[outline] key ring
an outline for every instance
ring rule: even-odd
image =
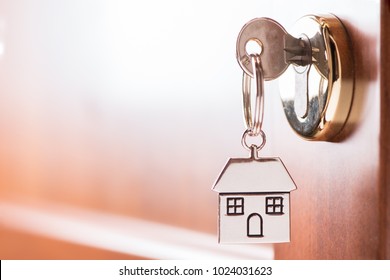
[[[246,140],[247,135],[251,136],[250,131],[251,130],[247,129],[242,136],[241,143],[244,148],[252,152],[253,154],[253,151],[259,152],[265,145],[266,143],[266,137],[265,133],[261,130],[260,130],[259,134],[261,137],[261,141],[260,145],[256,145],[254,144],[249,145]]]
[[[250,136],[256,136],[260,134],[262,126],[263,121],[264,109],[264,77],[262,69],[260,55],[258,54],[251,54],[250,57],[253,70],[253,77],[255,81],[256,85],[256,89],[255,110],[254,115],[252,118],[251,99],[251,78],[244,70],[242,83],[243,91],[243,107],[245,123]]]

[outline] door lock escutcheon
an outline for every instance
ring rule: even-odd
[[[290,125],[294,131],[307,140],[320,140],[327,141],[331,140],[341,132],[347,121],[352,105],[354,85],[354,67],[351,42],[344,26],[340,20],[333,15],[320,16],[310,15],[298,20],[289,34],[278,22],[268,18],[257,18],[250,21],[244,26],[239,34],[237,42],[237,59],[241,67],[247,75],[253,77],[253,73],[248,46],[254,42],[259,45],[264,80],[272,80],[278,78],[281,98],[285,114]]]

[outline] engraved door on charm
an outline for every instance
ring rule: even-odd
[[[261,215],[257,213],[253,213],[249,215],[247,219],[247,236],[250,237],[263,237],[263,219]]]

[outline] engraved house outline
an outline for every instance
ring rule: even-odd
[[[213,186],[213,190],[219,193],[219,243],[264,243],[289,242],[290,238],[290,192],[296,189],[295,184],[281,160],[278,158],[258,158],[234,159],[228,161],[220,175]]]

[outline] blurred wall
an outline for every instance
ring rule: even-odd
[[[247,154],[240,145],[240,137],[244,130],[241,108],[241,71],[235,59],[235,42],[242,25],[252,18],[272,14],[273,5],[258,1],[100,1],[2,0],[0,5],[0,193],[2,201],[39,205],[44,202],[63,204],[139,218],[217,235],[217,194],[209,190],[228,157]],[[8,245],[10,233],[5,232],[0,242]],[[31,246],[18,254],[1,256],[23,257]]]

